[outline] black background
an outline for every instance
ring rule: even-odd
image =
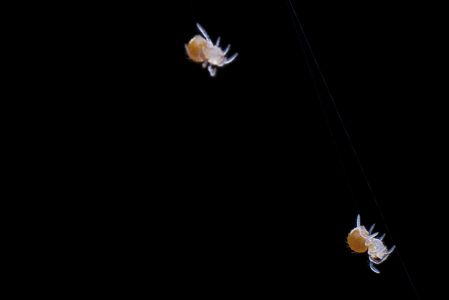
[[[376,3],[352,5],[322,1],[292,1],[351,140],[351,145],[310,55],[304,55],[305,44],[287,1],[170,1],[163,5],[105,6],[91,13],[96,26],[89,28],[88,43],[74,46],[81,53],[88,53],[87,63],[80,58],[79,65],[88,64],[88,71],[80,81],[89,95],[80,106],[88,109],[83,115],[89,124],[88,145],[77,150],[90,158],[86,173],[93,178],[89,184],[102,187],[113,196],[106,206],[122,212],[111,214],[119,230],[129,242],[128,251],[135,252],[133,264],[155,271],[153,265],[163,265],[156,273],[167,293],[204,298],[321,298],[330,293],[337,299],[415,299],[417,294],[428,295],[432,290],[430,280],[429,244],[433,209],[440,199],[435,190],[443,181],[436,175],[441,167],[439,144],[444,140],[440,124],[442,117],[433,87],[439,79],[432,71],[433,25],[415,21],[430,18],[421,7],[400,7],[382,6]],[[218,71],[215,79],[186,57],[184,46],[197,32],[198,21],[214,40],[221,35],[222,45],[231,44],[231,54],[239,52],[236,61]],[[381,274],[374,274],[369,268],[367,255],[355,255],[347,248],[345,237],[354,226],[357,213],[366,227],[376,222],[378,231],[387,233],[386,246],[397,245],[397,251],[379,267]],[[352,145],[365,172],[360,170]]]

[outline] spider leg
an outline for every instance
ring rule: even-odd
[[[360,214],[358,214],[356,220],[356,226],[359,227],[360,227],[361,222],[360,221]]]
[[[185,44],[185,49],[187,54],[187,56],[190,51],[187,44]]]
[[[389,257],[390,253],[386,253],[388,254],[384,254],[386,255],[380,260],[375,264],[379,264],[383,262]]]
[[[220,41],[220,37],[218,37],[218,38],[215,45],[217,47],[219,47]]]
[[[378,239],[382,241],[384,238],[386,234],[385,233]]]
[[[374,264],[370,261],[369,265],[372,271],[376,273],[377,274],[381,273],[380,272],[377,268],[375,268]]]
[[[199,23],[196,23],[196,25],[198,29],[206,40],[208,41],[212,41],[211,40],[206,31]]]
[[[226,49],[224,51],[224,55],[226,55],[230,49],[230,45],[228,45]]]
[[[378,235],[378,233],[374,233],[374,234],[369,235],[367,239],[371,239]]]
[[[224,63],[222,64],[224,65],[228,64],[235,60],[238,55],[238,53],[235,53],[234,55],[229,58],[226,58]]]
[[[211,65],[208,66],[208,70],[209,72],[211,77],[215,77],[216,73],[216,68],[215,68]]]
[[[371,234],[375,226],[375,224],[374,224],[370,227],[369,232]]]
[[[388,249],[387,256],[389,255],[395,250],[396,246],[395,245],[391,247],[389,251]]]

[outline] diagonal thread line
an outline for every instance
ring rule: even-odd
[[[345,136],[350,146],[351,152],[355,159],[364,180],[369,190],[371,196],[379,212],[382,221],[389,236],[393,240],[391,233],[380,205],[378,202],[371,184],[367,176],[364,168],[347,129],[330,90],[314,53],[305,33],[304,29],[291,0],[287,0],[290,11],[294,21],[295,21],[295,29],[298,35],[299,42],[306,47],[302,47],[308,69],[314,83],[314,86],[324,113],[325,114],[326,124],[335,142],[335,136],[332,130],[324,108],[323,98],[322,98],[318,88],[318,85],[315,81],[317,80],[313,70],[315,70],[324,87],[329,98],[338,120],[343,130]],[[418,299],[420,298],[416,288],[403,260],[399,252],[399,249],[396,249],[396,252],[403,269],[414,292]],[[312,65],[307,57],[312,57]]]

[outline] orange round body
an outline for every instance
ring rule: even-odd
[[[365,244],[365,238],[361,236],[360,231],[359,229],[355,229],[350,232],[350,233],[347,238],[347,240],[348,244],[352,251],[356,252],[357,253],[362,253],[367,252],[368,248]]]
[[[204,50],[207,46],[207,41],[202,37],[198,35],[196,35],[196,36],[192,38],[186,46],[186,50],[187,54],[192,61],[196,62],[201,63],[207,60],[207,59],[204,54]]]

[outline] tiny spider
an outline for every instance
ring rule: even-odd
[[[235,54],[229,58],[225,57],[230,48],[230,44],[224,51],[219,46],[220,36],[214,46],[212,41],[203,27],[197,23],[197,27],[202,35],[195,35],[185,46],[188,57],[193,61],[197,63],[202,63],[203,68],[207,68],[211,76],[214,77],[216,74],[217,67],[222,67],[232,62],[237,57],[238,53]]]
[[[363,253],[368,252],[369,258],[369,264],[372,271],[376,273],[380,273],[381,272],[375,268],[374,264],[378,265],[387,259],[390,254],[394,251],[395,247],[394,245],[389,251],[382,241],[385,236],[385,234],[379,238],[375,238],[379,233],[372,233],[375,225],[374,223],[368,232],[365,227],[360,225],[360,215],[357,215],[356,228],[352,229],[347,238],[348,245],[354,252],[359,253]]]

